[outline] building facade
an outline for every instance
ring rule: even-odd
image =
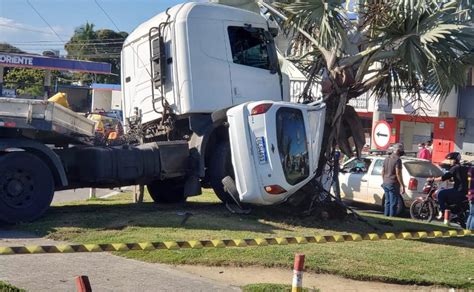
[[[444,158],[446,154],[456,149],[456,135],[458,103],[458,93],[453,90],[444,100],[434,99],[427,95],[422,97],[423,102],[416,101],[406,95],[401,101],[396,101],[390,107],[386,99],[382,99],[378,100],[369,94],[365,94],[349,102],[357,111],[362,120],[366,135],[367,144],[370,144],[370,138],[372,134],[372,121],[374,109],[378,109],[381,114],[380,119],[388,122],[392,129],[390,139],[390,143],[403,143],[407,151],[416,151],[418,144],[423,142],[432,141],[433,162],[441,162]]]

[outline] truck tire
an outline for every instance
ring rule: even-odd
[[[26,152],[19,151],[13,152],[0,156],[0,221],[8,223],[15,223],[32,221],[43,215],[50,205],[54,194],[54,179],[50,169],[45,162],[33,154]]]
[[[153,182],[147,185],[147,188],[150,195],[155,203],[166,204],[171,204],[183,202],[185,201],[184,191],[184,187],[185,181],[181,178],[177,179],[158,180]]]
[[[230,176],[231,178],[235,178],[231,158],[231,151],[229,142],[224,142],[216,144],[215,150],[212,154],[209,161],[209,180],[210,184],[214,191],[217,197],[224,203],[233,202],[232,197],[231,199],[230,194],[225,191],[222,181],[225,177]]]

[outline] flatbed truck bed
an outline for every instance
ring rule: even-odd
[[[0,97],[0,221],[11,223],[34,220],[40,216],[48,209],[55,191],[59,190],[88,187],[115,187],[133,185],[147,185],[160,193],[154,200],[166,202],[177,202],[183,200],[185,195],[184,187],[190,172],[190,159],[188,141],[171,141],[155,142],[138,145],[106,146],[91,146],[94,135],[94,122],[58,104],[46,101]],[[195,191],[189,191],[186,195],[194,195],[201,191],[195,188]],[[173,191],[162,192],[163,187]]]

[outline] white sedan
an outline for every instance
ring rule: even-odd
[[[320,154],[325,116],[325,104],[321,102],[310,104],[301,104],[285,102],[265,101],[245,103],[229,109],[227,113],[233,170],[235,175],[235,185],[238,195],[232,197],[241,202],[262,205],[270,205],[279,203],[284,201],[306,184],[315,176]]]
[[[339,179],[341,191],[341,197],[343,200],[359,202],[383,207],[384,199],[384,192],[381,186],[383,182],[381,175],[384,161],[387,156],[370,155],[359,158],[353,158],[344,163],[341,168],[339,175]],[[409,207],[412,202],[418,197],[424,195],[422,190],[427,178],[440,176],[443,174],[440,168],[429,161],[407,157],[402,157],[403,172],[402,173],[406,189],[406,193],[402,195],[402,203],[399,207],[399,213],[405,207]]]

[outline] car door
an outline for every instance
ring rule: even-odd
[[[384,158],[376,158],[374,160],[372,169],[370,171],[370,177],[368,181],[367,202],[371,204],[382,205],[382,200],[384,193],[383,189],[381,186],[383,182],[382,173],[383,166],[384,162]]]
[[[359,202],[366,202],[367,196],[367,188],[368,176],[367,172],[370,167],[371,160],[366,158],[356,158],[347,162],[342,168],[340,178],[340,182],[342,197],[347,200],[351,200]]]
[[[231,87],[233,103],[235,105],[250,101],[261,100],[269,100],[280,101],[283,99],[280,84],[280,77],[276,70],[271,69],[278,61],[275,53],[270,51],[272,45],[266,39],[264,27],[252,26],[243,27],[240,23],[227,22],[227,30],[230,46],[229,51],[229,65],[231,77]]]

